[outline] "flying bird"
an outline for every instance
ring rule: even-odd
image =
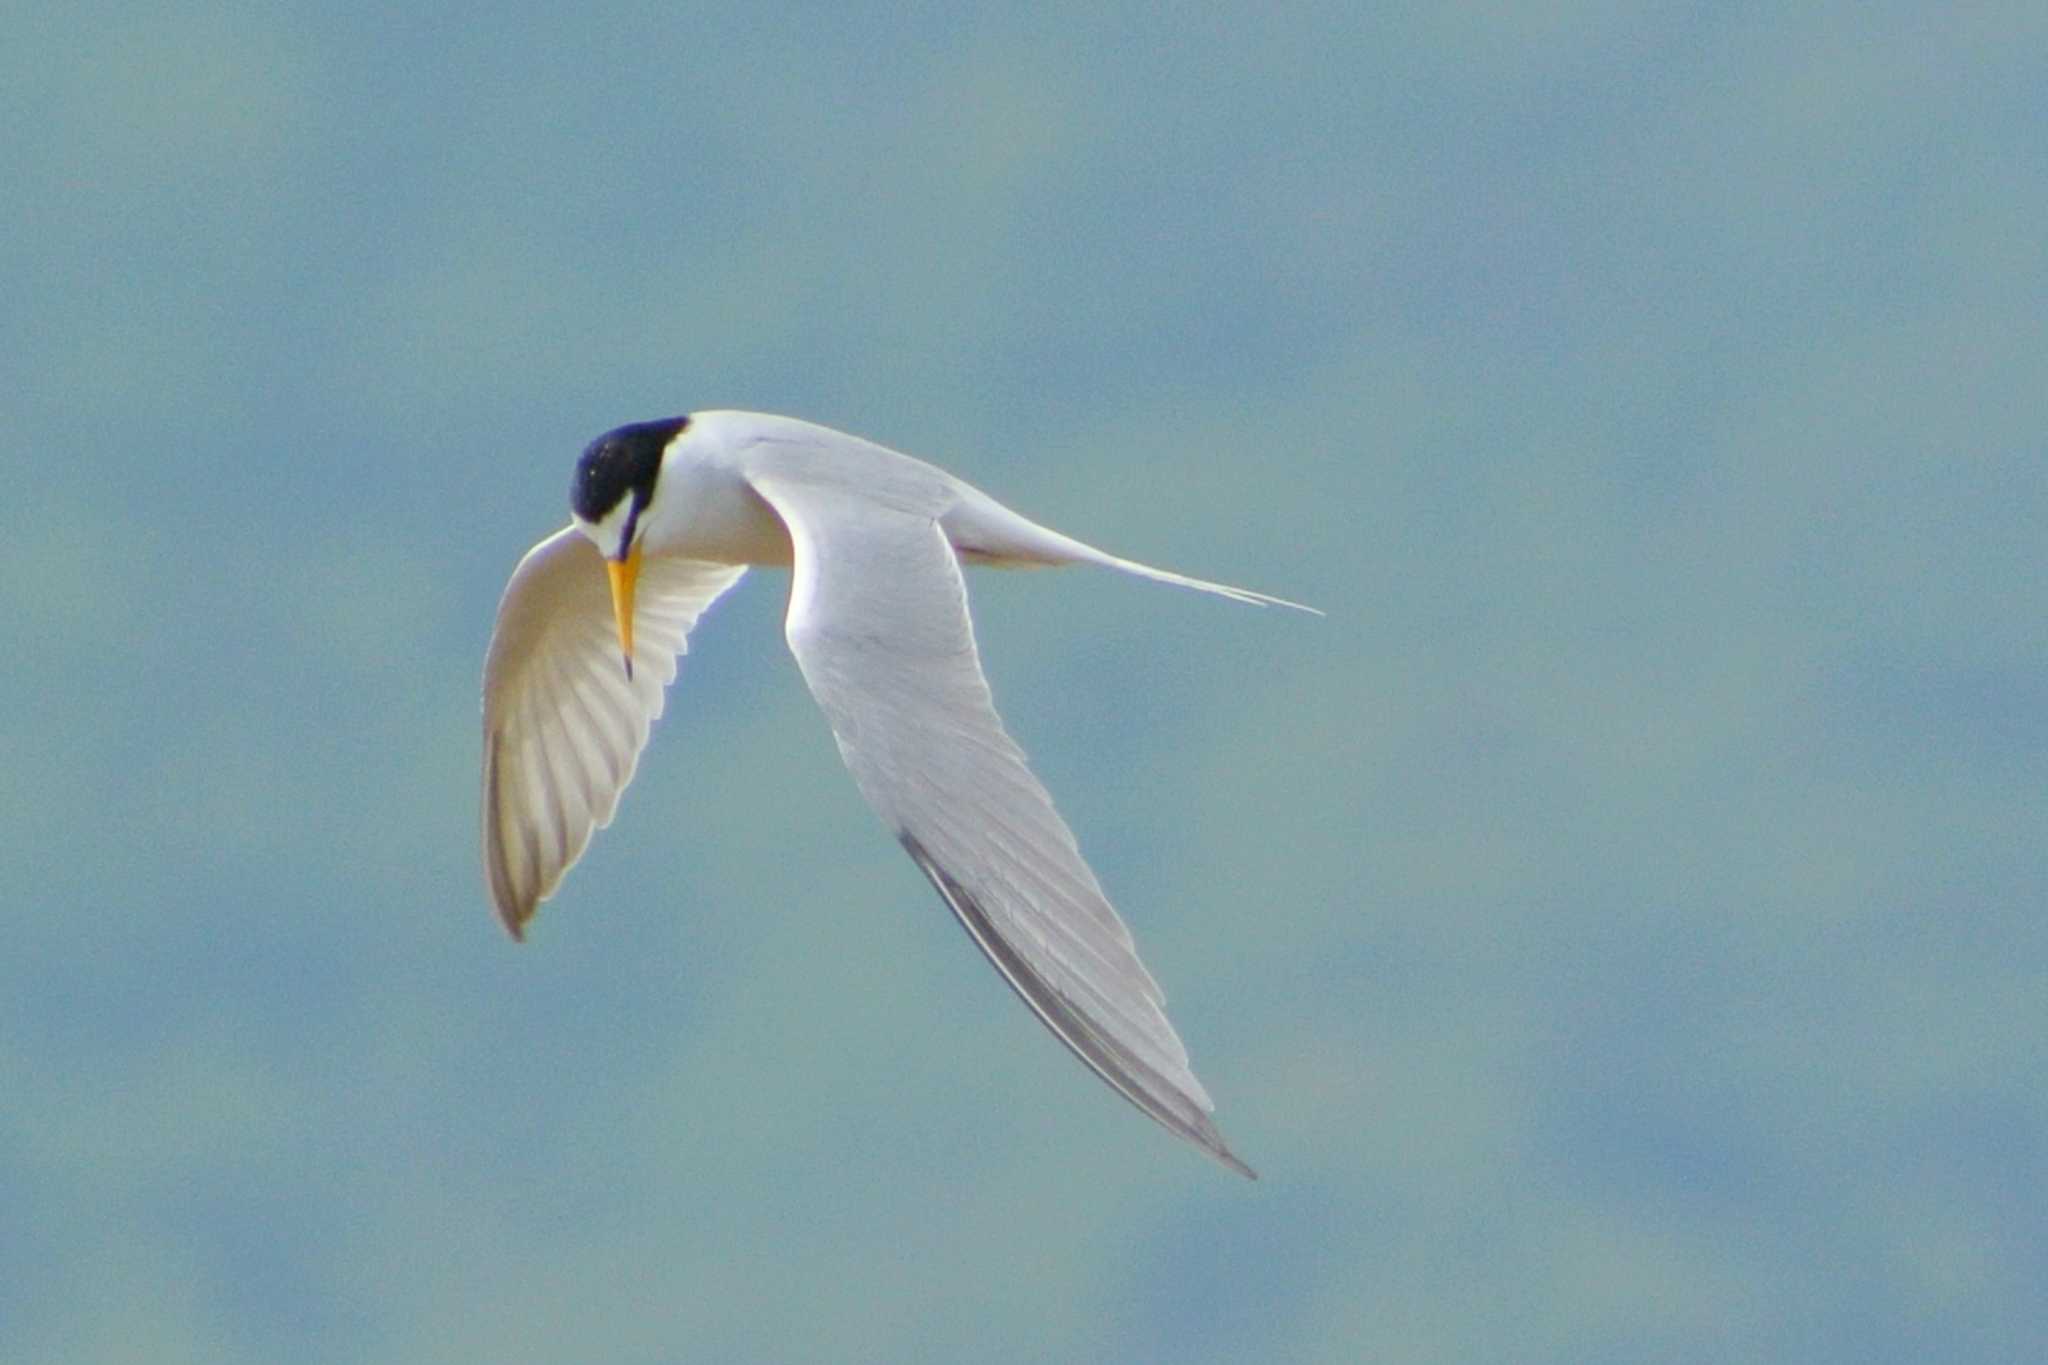
[[[1252,604],[1313,608],[1118,558],[1028,520],[938,467],[842,432],[790,418],[730,410],[620,426],[589,444],[576,464],[570,492],[572,523],[534,546],[516,567],[498,609],[483,678],[482,840],[487,882],[501,918],[514,939],[615,811],[697,619],[753,565],[792,569],[785,638],[860,791],[1010,986],[1069,1049],[1141,1111],[1242,1175],[1255,1175],[1227,1146],[1151,976],[1063,820],[995,712],[973,636],[962,566],[1095,565]]]

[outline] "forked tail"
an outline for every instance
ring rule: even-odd
[[[1098,563],[1128,573],[1156,581],[1220,596],[1250,605],[1283,607],[1320,616],[1325,614],[1319,609],[1279,597],[1157,568],[1134,561],[1103,553]]]
[[[1091,564],[1253,605],[1284,607],[1321,616],[1321,610],[1268,594],[1180,574],[1116,556],[1027,519],[965,483],[955,483],[956,503],[939,520],[956,552],[972,562],[1002,567],[1018,567]]]

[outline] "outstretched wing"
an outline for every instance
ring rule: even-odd
[[[573,525],[537,544],[517,566],[501,601],[484,672],[482,831],[486,874],[499,914],[514,938],[585,849],[594,830],[608,824],[634,769],[694,624],[705,609],[743,575],[742,566],[681,559],[645,559],[636,586],[634,673],[628,679],[622,662],[602,555]]]
[[[1163,996],[1047,794],[1000,723],[978,660],[960,565],[940,525],[920,509],[849,497],[844,487],[756,471],[752,481],[788,526],[794,549],[794,576],[786,624],[787,639],[862,794],[888,824],[975,941],[1043,1022],[1092,1069],[1145,1113],[1246,1176],[1254,1174],[1229,1149],[1210,1116],[1213,1108],[1162,1008]]]

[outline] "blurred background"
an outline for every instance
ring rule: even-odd
[[[1189,6],[88,4],[8,7],[0,66],[0,405],[0,639],[0,1357],[10,1361],[2024,1360],[2048,1357],[2048,448],[2048,13],[2036,4]],[[1102,574],[978,575],[970,583],[996,696],[1130,923],[1257,1185],[1237,1180],[1144,1121],[1065,1054],[1010,996],[859,800],[780,640],[785,576],[757,573],[705,621],[623,813],[517,947],[492,918],[476,853],[479,669],[499,591],[521,552],[562,523],[574,455],[617,423],[722,405],[801,414],[937,461],[1037,519],[1125,554],[1319,604],[1327,619],[1257,611]]]

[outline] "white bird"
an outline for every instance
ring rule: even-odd
[[[1066,1046],[1145,1114],[1248,1177],[1211,1118],[1213,1107],[1163,1009],[1163,995],[1062,820],[994,710],[973,637],[961,564],[1016,566],[1094,564],[1248,603],[1313,608],[1119,559],[1032,522],[939,468],[856,437],[795,419],[732,410],[618,427],[590,444],[577,463],[571,490],[572,524],[534,546],[517,565],[500,604],[484,671],[482,821],[486,876],[499,913],[514,939],[617,808],[697,619],[753,565],[792,567],[785,637],[860,790],[1006,981]]]

